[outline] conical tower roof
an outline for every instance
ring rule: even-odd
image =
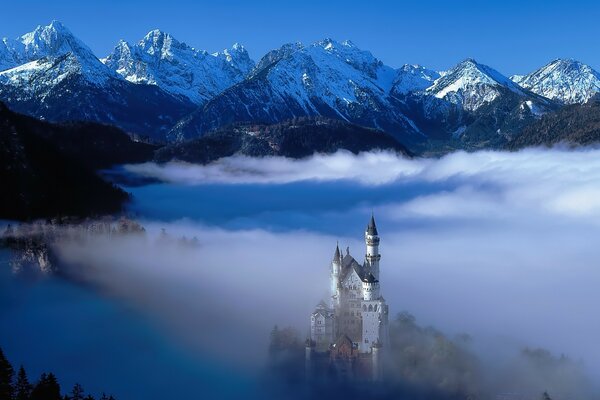
[[[375,222],[373,213],[371,216],[371,218],[367,227],[367,234],[372,235],[378,235],[378,233]]]
[[[335,262],[339,262],[341,257],[340,255],[339,244],[336,244],[336,247],[335,252],[333,257],[333,261]]]

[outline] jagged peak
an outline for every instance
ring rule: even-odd
[[[170,34],[159,29],[153,29],[146,34],[143,39],[141,39],[139,43],[141,47],[166,48],[170,47],[174,45],[179,46],[183,44],[184,47],[189,47],[176,39]]]
[[[325,38],[312,44],[316,47],[321,47],[327,50],[339,49],[344,48],[351,49],[355,49],[359,50],[355,44],[351,41],[347,39],[341,42],[331,38]]]
[[[357,47],[351,40],[347,39],[345,40],[341,43],[343,46],[350,47]]]
[[[459,63],[453,68],[445,72],[439,80],[440,83],[447,83],[451,81],[463,78],[467,78],[467,82],[507,86],[511,88],[516,85],[510,79],[494,69],[484,64],[479,63],[473,58],[467,58]]]
[[[577,60],[566,58],[558,58],[551,61],[547,64],[527,75],[511,77],[519,85],[539,95],[567,104],[580,103],[584,103],[592,97],[596,93],[600,91],[600,73],[589,66]]]
[[[21,36],[23,44],[27,45],[36,41],[42,40],[48,43],[52,41],[60,40],[65,37],[74,37],[70,30],[64,26],[61,22],[57,20],[53,20],[49,25],[39,25],[31,32],[25,34]]]
[[[247,53],[247,51],[243,45],[238,42],[236,42],[231,46],[230,50],[234,50],[232,51]]]
[[[155,41],[163,39],[168,37],[169,38],[173,38],[170,34],[159,29],[153,29],[147,33],[141,41]]]

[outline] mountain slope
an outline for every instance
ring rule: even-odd
[[[119,42],[112,53],[101,62],[130,82],[155,85],[172,94],[185,97],[197,104],[202,104],[227,88],[244,79],[255,65],[242,45],[236,44],[231,48],[219,53],[211,54],[204,51],[199,51],[175,39],[170,35],[159,30],[153,30],[135,45],[131,45],[124,41]]]
[[[177,160],[191,162],[207,163],[221,158],[239,154],[258,157],[274,155],[295,158],[305,157],[316,153],[333,153],[342,148],[355,153],[377,149],[390,150],[409,156],[410,152],[392,137],[378,130],[366,128],[338,120],[316,117],[318,118],[299,118],[273,125],[236,124],[207,134],[202,137],[182,143],[171,144],[158,150],[155,155],[155,161],[162,162]]]
[[[406,116],[399,112],[389,94],[397,74],[395,70],[384,65],[368,52],[360,50],[350,42],[340,43],[327,39],[308,46],[299,43],[286,45],[265,55],[247,79],[218,95],[201,108],[177,124],[170,133],[171,138],[179,141],[200,136],[213,129],[236,122],[248,121],[267,124],[280,122],[294,117],[305,116],[322,116],[344,120],[360,125],[382,129],[400,138],[416,140],[422,139]]]
[[[600,143],[600,97],[597,95],[584,104],[577,104],[569,105],[553,113],[544,115],[540,120],[524,128],[521,134],[507,144],[507,148],[511,150],[515,150],[527,147],[540,146],[550,146],[561,143],[574,146],[581,145],[590,145]]]
[[[486,103],[490,103],[501,95],[502,89],[506,89],[520,95],[525,95],[524,91],[516,84],[509,79],[490,67],[478,63],[472,59],[467,59],[459,64],[435,81],[433,85],[426,89],[427,93],[435,97],[459,106],[465,110],[470,111],[475,111]]]
[[[468,58],[450,70],[440,74],[431,85],[423,90],[403,93],[395,92],[402,110],[428,138],[428,142],[416,149],[417,151],[436,154],[459,149],[473,150],[481,148],[497,148],[502,146],[525,126],[533,122],[544,113],[556,109],[556,104],[521,87],[495,70]]]
[[[51,217],[62,215],[85,216],[117,212],[128,198],[126,193],[104,181],[89,168],[59,151],[50,139],[42,137],[38,133],[49,128],[48,124],[31,118],[13,113],[0,102],[0,182],[2,182],[2,196],[0,196],[0,219],[25,219]]]
[[[521,86],[535,93],[550,99],[558,101],[564,104],[584,103],[600,91],[600,74],[589,66],[575,60],[563,59],[557,59],[537,70],[525,76],[513,76],[512,79]]]
[[[59,23],[54,22],[46,27],[38,27],[34,32],[24,35],[12,45],[12,57],[21,61],[36,59],[13,68],[0,72],[0,100],[4,101],[13,109],[32,116],[52,121],[84,120],[113,124],[127,131],[163,140],[165,133],[174,122],[192,109],[192,104],[184,98],[177,98],[163,91],[156,86],[132,84],[101,63],[88,48]]]

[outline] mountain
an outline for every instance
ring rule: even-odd
[[[516,75],[510,78],[523,87],[535,93],[550,99],[566,104],[584,103],[600,91],[600,74],[589,66],[577,61],[569,59],[556,59],[543,67],[527,75],[522,76]]]
[[[360,50],[348,40],[341,43],[327,39],[307,46],[298,43],[285,45],[265,55],[246,79],[221,93],[189,116],[181,120],[169,134],[170,139],[179,141],[200,136],[211,130],[237,122],[249,121],[254,123],[271,124],[302,116],[322,116],[344,120],[352,123],[384,130],[402,140],[423,140],[408,118],[395,106],[395,99],[388,95],[398,74],[393,68],[386,66],[369,52]]]
[[[89,48],[74,36],[58,21],[53,21],[49,26],[38,26],[35,30],[20,37],[14,40],[4,38],[0,47],[0,70],[8,69],[45,57],[54,57],[69,53],[76,54],[89,65],[93,65],[95,57]]]
[[[236,44],[231,48],[218,53],[210,54],[205,51],[196,50],[182,42],[178,41],[170,35],[159,30],[153,30],[135,45],[131,45],[124,41],[119,42],[112,53],[101,61],[112,70],[124,77],[128,82],[155,85],[176,96],[183,96],[196,104],[202,104],[221,92],[244,79],[254,66],[254,62],[250,58],[243,46]]]
[[[269,52],[255,64],[241,44],[214,54],[197,50],[159,30],[153,30],[135,45],[120,41],[108,57],[100,61],[88,47],[58,21],[15,39],[3,39],[0,43],[0,99],[16,111],[54,122],[80,120],[113,125],[136,137],[148,137],[158,142],[182,142],[236,123],[270,125],[301,117],[324,117],[384,131],[418,154],[438,154],[458,149],[501,148],[519,136],[523,129],[566,104],[585,102],[599,90],[600,80],[598,73],[586,65],[570,60],[557,60],[528,75],[509,78],[490,67],[471,59],[464,60],[448,71],[437,72],[418,65],[407,64],[398,69],[391,68],[349,41],[339,42],[327,39],[308,45],[291,43]]]
[[[393,82],[391,91],[393,95],[405,95],[405,94],[417,91],[422,91],[433,85],[434,82],[441,76],[439,72],[434,71],[418,65],[411,65],[407,64],[397,70],[397,74]]]
[[[61,215],[84,216],[118,212],[128,197],[126,193],[101,179],[91,168],[58,149],[51,137],[44,137],[39,133],[54,135],[61,131],[60,127],[22,115],[16,114],[0,103],[0,182],[2,182],[2,196],[0,196],[0,219],[18,219],[47,218]],[[80,140],[74,135],[74,141]]]
[[[316,153],[333,153],[341,149],[355,153],[377,149],[392,150],[407,156],[412,154],[392,137],[381,131],[363,127],[339,120],[320,117],[303,117],[272,125],[236,124],[209,133],[199,138],[182,143],[175,143],[157,150],[154,160],[161,162],[176,160],[199,163],[206,163],[236,154],[259,157],[264,156],[281,156],[295,158],[302,158]]]
[[[492,102],[508,90],[521,96],[525,96],[524,90],[512,81],[495,70],[472,59],[467,59],[445,73],[430,86],[426,90],[427,94],[431,95],[438,99],[442,99],[448,102],[456,105],[467,111],[475,111],[482,106]]]
[[[394,91],[395,96],[400,100],[400,106],[404,114],[409,116],[420,132],[427,136],[428,140],[418,151],[426,153],[442,153],[458,149],[474,150],[480,148],[500,148],[524,127],[538,118],[544,113],[555,110],[556,104],[521,87],[495,70],[472,59],[466,59],[451,69],[438,74],[436,79],[431,81],[436,75],[430,73],[419,73],[423,88],[428,81],[432,83],[426,88],[415,91]]]
[[[87,46],[80,41],[66,28],[58,22],[54,21],[48,26],[40,27],[14,41],[4,40],[8,45],[5,52],[13,62],[25,63],[0,72],[0,99],[16,111],[51,121],[84,120],[112,124],[129,132],[147,136],[164,141],[164,134],[177,120],[192,110],[192,103],[182,97],[176,97],[152,85],[136,85],[127,81],[99,61]]]
[[[597,95],[584,104],[574,104],[566,106],[555,112],[544,115],[541,119],[524,128],[521,134],[507,144],[507,148],[511,150],[516,150],[527,147],[544,146],[550,146],[558,144],[564,144],[573,146],[590,145],[600,143],[600,95]]]

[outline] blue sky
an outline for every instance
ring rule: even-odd
[[[368,50],[387,64],[397,67],[405,63],[417,63],[436,69],[444,69],[467,57],[472,57],[507,74],[528,72],[557,57],[574,58],[600,69],[600,55],[596,25],[600,12],[600,3],[586,0],[572,1],[532,0],[476,1],[468,0],[446,1],[378,1],[308,0],[300,1],[243,1],[237,0],[203,1],[180,0],[82,1],[64,0],[48,1],[30,0],[26,2],[11,1],[3,3],[0,15],[0,36],[15,37],[30,30],[39,24],[47,24],[53,19],[59,19],[100,56],[106,55],[118,40],[137,41],[149,30],[159,28],[197,48],[215,51],[241,41],[255,59],[286,42],[311,42],[328,36],[339,40],[350,39],[360,47]]]

